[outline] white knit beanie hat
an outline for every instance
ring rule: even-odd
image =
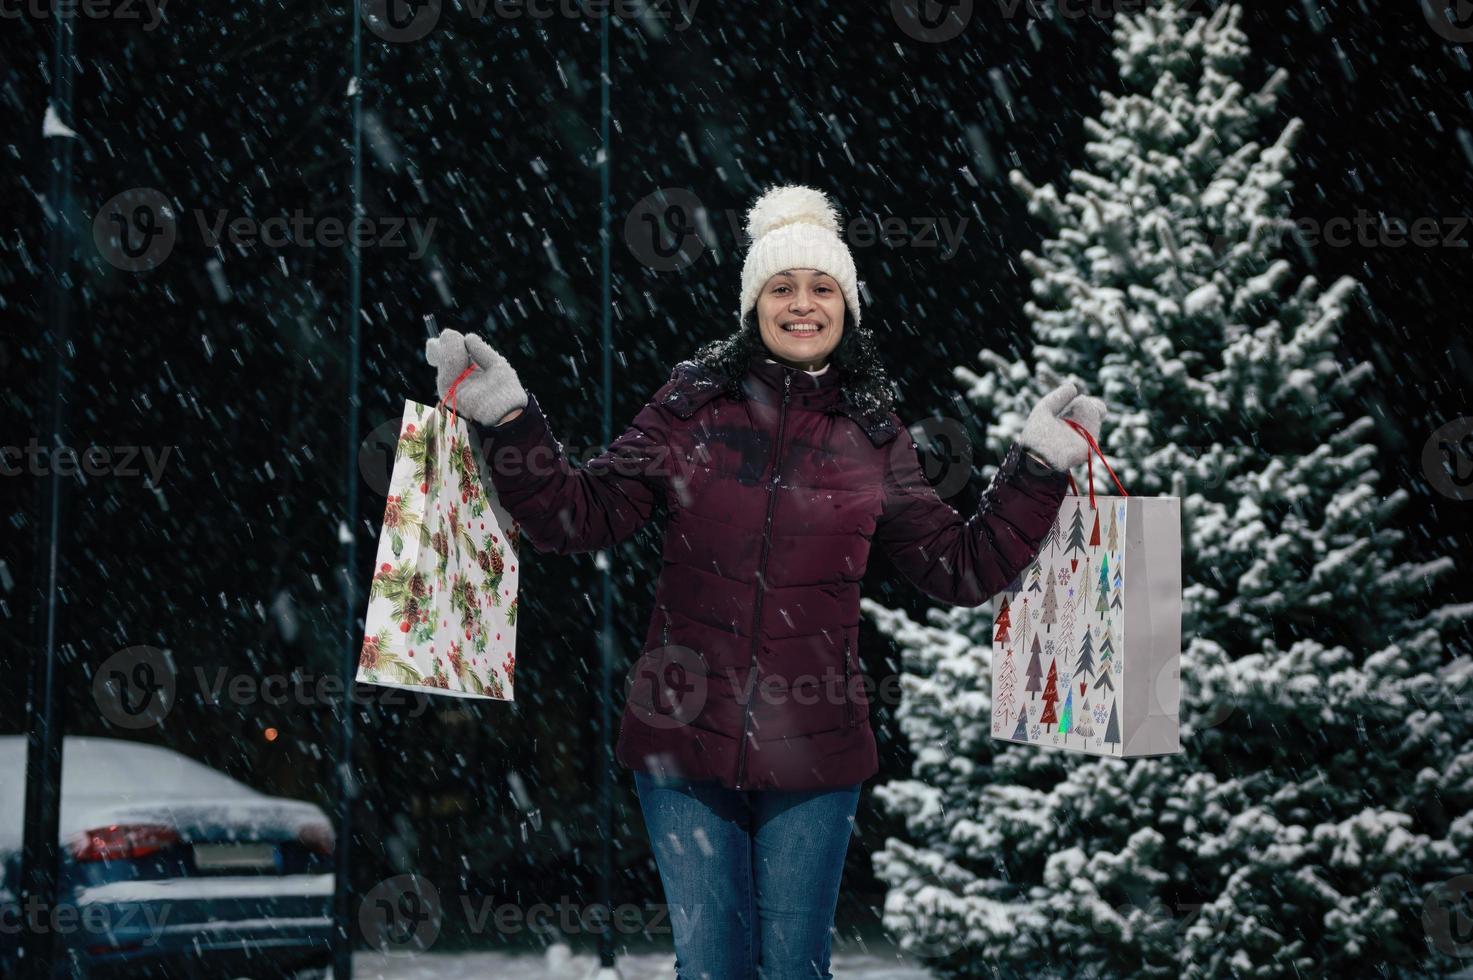
[[[740,322],[754,306],[763,286],[771,276],[786,269],[813,268],[832,276],[839,284],[850,316],[856,327],[860,322],[860,305],[855,263],[847,246],[840,237],[838,212],[821,191],[802,185],[786,185],[769,189],[760,196],[747,213],[746,228],[750,243],[742,271]]]

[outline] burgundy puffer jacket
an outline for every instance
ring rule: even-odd
[[[1017,577],[1035,554],[1063,499],[1066,476],[1024,463],[1020,447],[1013,445],[973,519],[965,521],[925,480],[912,436],[894,413],[862,413],[847,397],[835,367],[817,376],[756,356],[735,391],[724,390],[726,379],[691,361],[681,362],[624,433],[581,468],[569,463],[532,395],[520,416],[500,426],[480,426],[494,490],[535,550],[562,554],[605,548],[630,536],[651,518],[658,500],[669,508],[654,613],[629,680],[616,757],[623,767],[718,782],[728,788],[798,790],[846,786],[867,779],[879,768],[857,648],[860,585],[874,543],[915,586],[944,603],[979,606]]]

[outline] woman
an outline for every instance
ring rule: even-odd
[[[970,521],[943,502],[923,476],[913,439],[896,414],[872,334],[862,326],[854,260],[838,234],[838,216],[823,194],[805,186],[770,189],[750,209],[738,331],[682,362],[608,449],[579,469],[568,464],[535,399],[522,388],[511,366],[479,337],[446,331],[426,345],[442,394],[472,361],[477,367],[457,388],[458,409],[480,424],[494,491],[536,550],[561,554],[605,548],[635,533],[663,501],[668,511],[654,613],[632,674],[615,757],[632,773],[671,913],[679,979],[829,978],[830,930],[860,785],[878,769],[858,655],[859,588],[872,544],[924,592],[944,602],[977,607],[1006,586],[1032,560],[1061,503],[1068,469],[1084,462],[1088,443],[1062,420],[1074,419],[1097,436],[1105,405],[1065,383],[1039,402]]]

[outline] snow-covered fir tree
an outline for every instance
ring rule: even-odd
[[[1349,278],[1325,285],[1306,273],[1289,237],[1292,149],[1301,124],[1274,125],[1272,111],[1285,74],[1254,69],[1236,5],[1200,17],[1186,0],[1167,0],[1143,14],[1118,17],[1114,33],[1123,94],[1102,96],[1103,110],[1088,126],[1087,168],[1073,172],[1067,193],[1012,177],[1048,233],[1040,253],[1024,255],[1033,280],[1032,351],[1022,364],[983,350],[980,370],[955,370],[984,419],[994,459],[1021,428],[1029,406],[1061,377],[1077,377],[1110,403],[1103,444],[1131,493],[1182,497],[1185,542],[1182,754],[1126,761],[993,741],[990,730],[991,613],[983,609],[933,610],[923,623],[867,600],[866,609],[905,652],[901,726],[916,754],[912,777],[878,786],[876,795],[908,828],[872,857],[889,890],[884,920],[942,975],[1186,977],[1429,976],[1466,964],[1437,941],[1437,917],[1448,918],[1440,885],[1473,870],[1473,712],[1467,697],[1466,623],[1473,610],[1438,599],[1453,562],[1441,555],[1407,556],[1391,520],[1409,499],[1376,472],[1375,428],[1360,399],[1368,386],[1397,383],[1346,359],[1340,332],[1361,291]]]

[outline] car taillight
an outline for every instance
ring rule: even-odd
[[[178,832],[170,826],[155,824],[117,824],[89,830],[73,839],[71,847],[74,859],[78,862],[132,860],[153,854],[180,842]]]
[[[298,839],[306,848],[315,853],[326,855],[333,855],[335,848],[335,836],[332,827],[325,823],[318,822],[305,825],[299,830]]]

